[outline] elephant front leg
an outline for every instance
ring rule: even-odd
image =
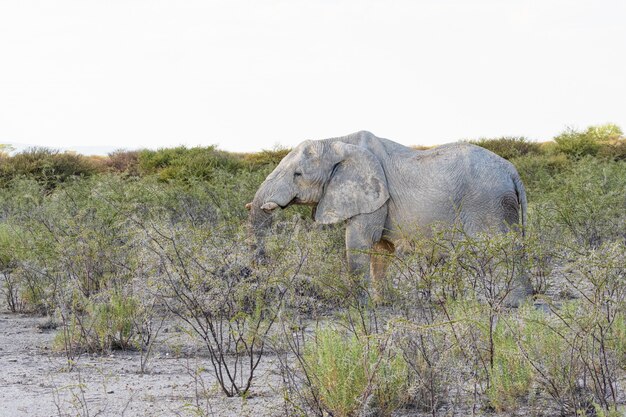
[[[346,249],[348,265],[349,270],[352,274],[363,277],[365,287],[360,291],[359,298],[361,302],[367,301],[367,290],[370,286],[370,275],[371,251],[375,243],[380,241],[383,231],[385,217],[387,212],[386,207],[382,207],[375,212],[356,216],[349,220],[346,230]]]
[[[387,279],[387,271],[391,258],[395,251],[395,248],[393,244],[387,240],[382,239],[374,244],[370,264],[370,274],[372,282],[372,298],[377,305],[383,303],[390,298],[389,297],[393,288],[389,279]]]

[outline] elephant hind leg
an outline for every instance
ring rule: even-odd
[[[517,197],[515,194],[508,193],[501,197],[500,201],[500,205],[503,215],[504,225],[507,232],[509,229],[518,230],[520,223],[520,215],[519,211],[520,209]]]
[[[373,298],[375,303],[380,303],[386,299],[390,288],[390,283],[386,276],[388,267],[391,260],[391,256],[395,251],[395,246],[387,240],[382,239],[373,245],[370,263],[370,275],[372,278],[372,284]]]

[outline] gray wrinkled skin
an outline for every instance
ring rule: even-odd
[[[370,132],[362,131],[347,136],[301,143],[287,155],[261,185],[249,206],[251,230],[256,238],[257,257],[264,257],[263,239],[271,225],[271,212],[278,207],[284,208],[292,204],[305,204],[316,206],[314,217],[317,222],[327,224],[346,221],[346,245],[350,270],[356,273],[364,273],[369,279],[370,267],[375,280],[382,279],[385,268],[364,252],[370,249],[392,251],[402,243],[402,237],[413,231],[426,234],[433,224],[458,224],[470,235],[480,232],[494,230],[504,232],[518,225],[524,226],[526,215],[526,195],[519,175],[511,163],[487,150],[467,143],[453,143],[422,151],[414,150],[389,140],[376,137]],[[524,281],[521,292],[528,293],[529,285]]]

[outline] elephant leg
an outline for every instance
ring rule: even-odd
[[[530,276],[530,272],[527,268],[527,255],[524,250],[524,248],[520,248],[517,261],[520,266],[514,281],[513,281],[511,289],[505,300],[505,306],[516,308],[522,304],[530,297],[534,295],[533,287]]]
[[[386,205],[371,213],[357,215],[349,220],[347,225],[345,238],[348,267],[351,273],[364,276],[365,286],[369,287],[370,281],[370,253],[375,244],[381,240],[387,212]],[[361,297],[365,296],[362,293]]]
[[[375,303],[380,303],[386,299],[390,289],[390,282],[386,279],[387,271],[390,261],[390,257],[395,251],[395,246],[390,242],[384,239],[382,239],[373,245],[373,252],[371,256],[370,270],[370,274],[372,278],[372,284],[373,296]]]

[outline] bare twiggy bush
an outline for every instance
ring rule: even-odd
[[[140,353],[140,373],[143,374],[149,371],[149,366],[157,339],[169,315],[166,310],[159,308],[160,301],[158,296],[150,293],[146,288],[142,288],[142,293],[137,297],[138,307],[136,313],[131,315],[130,318],[134,331],[137,336],[135,340],[135,347]]]
[[[603,245],[597,250],[591,250],[574,263],[574,273],[564,276],[565,280],[577,299],[566,303],[549,303],[551,315],[547,317],[535,317],[533,326],[542,332],[544,337],[529,339],[527,351],[528,356],[537,351],[543,353],[546,349],[542,343],[553,343],[546,355],[537,354],[530,359],[540,373],[542,383],[553,398],[566,410],[591,410],[595,404],[606,411],[616,408],[619,399],[618,372],[623,368],[626,307],[626,249],[623,243],[617,242]],[[567,357],[560,356],[567,351]]]
[[[15,275],[11,267],[5,267],[0,273],[0,282],[2,286],[0,290],[3,294],[9,310],[14,313],[23,311],[24,306],[19,289],[19,281]]]
[[[155,222],[145,223],[138,222],[145,232],[146,245],[157,260],[154,272],[161,280],[156,289],[161,301],[176,316],[186,323],[192,333],[199,337],[207,348],[212,369],[224,394],[228,396],[245,395],[251,387],[255,372],[265,351],[266,338],[278,316],[284,296],[299,273],[306,254],[302,254],[296,264],[279,262],[251,269],[245,234],[227,225],[223,227],[196,228],[188,224],[162,225]]]
[[[393,258],[391,271],[396,280],[397,289],[393,303],[400,311],[405,323],[398,338],[406,360],[413,372],[412,394],[418,407],[435,415],[441,407],[452,410],[464,407],[468,397],[473,397],[474,406],[484,403],[499,409],[512,408],[517,398],[526,396],[530,377],[519,375],[508,378],[508,366],[523,372],[519,359],[515,364],[511,355],[511,340],[503,334],[501,319],[507,312],[507,306],[512,293],[518,290],[522,280],[526,278],[528,256],[518,233],[469,236],[460,231],[440,228],[433,231],[431,237],[408,241],[411,251]]]

